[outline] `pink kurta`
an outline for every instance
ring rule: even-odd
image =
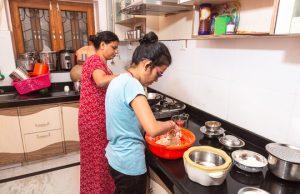
[[[105,156],[105,150],[107,143],[105,115],[105,97],[107,88],[101,88],[97,87],[92,77],[92,72],[96,69],[100,69],[108,75],[112,75],[111,70],[101,61],[100,57],[96,55],[91,55],[83,65],[81,82],[80,103],[78,125],[79,125],[80,147],[80,194],[109,194],[114,192],[114,182],[110,175],[107,160]]]

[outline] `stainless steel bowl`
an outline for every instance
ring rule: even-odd
[[[238,192],[238,194],[254,193],[261,194],[270,194],[270,193],[264,190],[254,187],[245,187],[241,188]]]
[[[219,166],[225,163],[225,160],[221,156],[211,152],[203,151],[192,151],[189,156],[192,161],[200,165],[206,166],[209,167]]]
[[[291,181],[300,181],[300,148],[290,145],[286,144],[272,143],[271,143],[266,145],[266,149],[269,154],[268,159],[268,166],[271,172],[276,176],[282,179],[288,180]]]
[[[205,124],[206,129],[209,131],[214,131],[220,129],[221,125],[221,123],[217,121],[206,121]]]

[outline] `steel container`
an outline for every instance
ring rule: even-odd
[[[300,181],[300,148],[290,145],[286,144],[272,143],[271,143],[266,145],[266,149],[269,154],[268,159],[268,167],[271,172],[276,176],[282,179],[288,180],[291,181]]]
[[[53,51],[48,51],[50,52],[41,52],[39,53],[40,61],[40,62],[48,65],[50,71],[57,70],[58,58],[58,53]]]

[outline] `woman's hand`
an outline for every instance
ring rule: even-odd
[[[179,126],[177,126],[175,122],[171,120],[167,122],[171,123],[170,124],[170,131],[168,132],[170,136],[174,136],[174,137],[176,136],[181,137],[181,130]]]

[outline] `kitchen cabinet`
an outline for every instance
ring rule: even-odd
[[[196,6],[194,11],[192,33],[192,37],[197,39],[218,38],[238,38],[256,36],[260,36],[264,35],[266,36],[274,34],[275,30],[276,19],[279,1],[280,0],[255,0],[251,1],[245,0],[238,1],[240,5],[238,9],[240,9],[237,15],[239,19],[238,19],[237,33],[229,35],[198,35],[199,21],[199,6]],[[199,4],[202,3],[210,3],[214,7],[224,7],[224,3],[230,2],[225,0],[200,0],[194,2]],[[221,10],[226,12],[226,9]]]
[[[39,105],[28,107],[23,107],[19,108],[19,116],[22,135],[24,142],[25,155],[27,160],[33,160],[42,159],[47,157],[54,156],[61,154],[64,154],[63,135],[61,117],[61,113],[60,108],[58,104],[49,104],[47,105]]]
[[[88,36],[96,33],[95,32],[94,21],[93,4],[73,2],[67,2],[55,0],[50,1],[50,0],[41,1],[37,0],[11,0],[9,2],[10,6],[11,18],[13,26],[13,31],[16,50],[17,54],[34,51],[38,52],[51,50],[54,51],[58,51],[64,49],[71,49],[76,50],[84,46],[88,45]]]
[[[279,2],[277,20],[276,25],[275,34],[300,34],[300,0],[292,0],[288,1],[281,1]]]
[[[23,145],[18,116],[18,112],[17,108],[12,108],[10,109],[0,109],[0,165],[22,162],[25,160]]]
[[[79,151],[79,142],[78,123],[78,116],[79,106],[79,102],[72,102],[70,103],[65,103],[61,104],[61,108],[62,114],[64,137],[66,153],[72,152],[75,151]]]

